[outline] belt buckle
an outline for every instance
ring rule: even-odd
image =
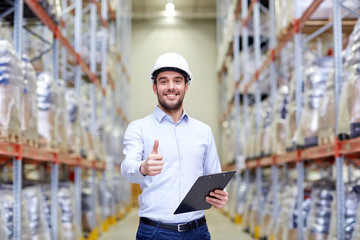
[[[181,227],[186,225],[186,223],[184,224],[179,224],[177,225],[178,231],[179,232],[183,232],[188,231],[186,229],[182,230]]]

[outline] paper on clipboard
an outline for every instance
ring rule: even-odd
[[[209,209],[212,205],[205,201],[205,197],[209,195],[209,193],[217,189],[223,190],[232,178],[237,171],[230,171],[228,172],[224,172],[213,174],[208,175],[200,176],[193,185],[174,213],[177,214],[195,211]]]

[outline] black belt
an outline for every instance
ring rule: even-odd
[[[205,216],[201,218],[187,223],[179,224],[169,224],[161,223],[159,224],[159,228],[160,228],[177,231],[179,232],[183,232],[196,228],[196,226],[201,226],[205,224],[206,222]],[[158,222],[145,217],[140,217],[140,222],[145,224],[148,225],[156,227],[158,226]],[[196,223],[197,221],[197,225]]]

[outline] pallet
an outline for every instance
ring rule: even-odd
[[[6,135],[0,135],[0,141],[3,142],[8,142],[20,144],[21,142],[21,137],[13,133],[10,133]]]
[[[23,138],[22,141],[23,145],[34,148],[38,148],[39,146],[39,142],[37,140],[33,139],[31,139]]]
[[[39,147],[40,149],[49,150],[57,150],[57,145],[53,143],[50,140],[50,142],[46,139],[40,137],[39,140]]]

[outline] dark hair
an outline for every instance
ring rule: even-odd
[[[183,76],[187,83],[190,79],[189,80],[189,75],[184,71],[180,69],[172,67],[163,67],[165,68],[161,68],[155,71],[154,72],[152,77],[154,81],[155,84],[156,82],[157,77],[161,72],[168,71],[173,71],[179,73]]]

